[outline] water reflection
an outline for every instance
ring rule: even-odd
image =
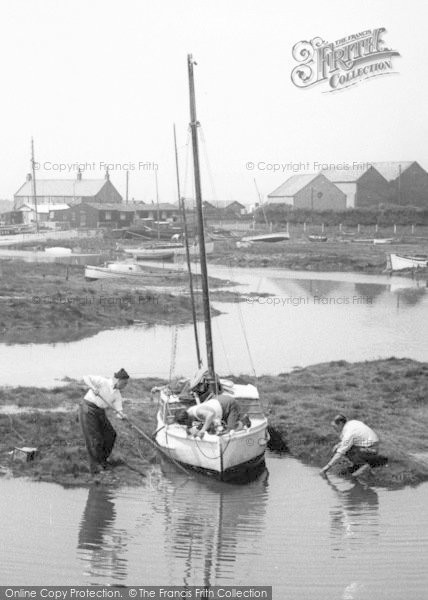
[[[268,498],[268,474],[267,469],[254,481],[245,485],[236,485],[213,481],[197,476],[192,479],[188,479],[169,465],[162,465],[163,477],[159,480],[154,498],[156,509],[164,512],[165,526],[165,552],[171,571],[169,576],[175,585],[198,585],[211,586],[220,582],[226,584],[240,584],[251,579],[251,570],[248,574],[237,568],[236,562],[243,559],[243,569],[247,569],[249,555],[259,555],[261,551],[259,542],[266,526],[265,522],[266,506]]]
[[[382,284],[362,283],[354,283],[354,295],[364,298],[370,298],[372,302],[387,291],[387,286]]]
[[[85,562],[85,574],[91,577],[90,584],[95,585],[101,583],[96,578],[101,577],[101,582],[106,583],[106,579],[123,581],[127,575],[127,560],[124,556],[127,547],[125,530],[115,529],[116,511],[112,491],[101,486],[92,486],[88,491],[88,495],[79,530],[78,541],[79,558]]]
[[[342,557],[348,554],[348,544],[356,542],[359,546],[364,543],[372,545],[374,539],[378,538],[380,534],[379,501],[377,492],[372,488],[357,481],[349,488],[345,489],[340,488],[327,477],[328,483],[335,493],[338,501],[330,510],[331,526],[331,537],[334,553]]]

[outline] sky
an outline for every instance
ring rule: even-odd
[[[12,198],[30,170],[30,140],[33,135],[39,179],[76,177],[75,163],[87,164],[82,177],[103,178],[106,163],[111,165],[110,179],[123,195],[125,191],[125,169],[130,166],[129,197],[149,202],[156,198],[154,168],[156,164],[160,202],[176,202],[177,196],[172,127],[176,123],[183,195],[192,196],[190,161],[187,53],[194,55],[198,119],[201,123],[201,155],[204,198],[211,200],[237,200],[250,205],[258,200],[254,179],[264,197],[292,174],[286,164],[327,164],[415,160],[428,168],[428,64],[424,49],[428,8],[423,1],[364,0],[357,3],[339,0],[297,2],[240,0],[84,0],[3,0],[0,6],[0,42],[2,69],[0,160],[0,198]],[[393,58],[394,74],[373,78],[330,94],[325,83],[302,89],[292,83],[290,73],[297,64],[291,53],[295,43],[319,36],[330,42],[364,30],[385,27],[384,43],[401,54]]]

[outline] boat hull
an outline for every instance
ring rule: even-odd
[[[408,269],[426,268],[428,264],[428,260],[426,257],[410,256],[406,256],[395,254],[389,254],[389,267],[392,271],[396,271]]]
[[[243,237],[241,241],[244,242],[258,243],[263,242],[272,243],[277,242],[286,241],[290,239],[290,234],[287,232],[280,232],[282,233],[268,234],[261,235],[255,236],[249,236]]]
[[[327,236],[321,235],[309,235],[308,238],[310,242],[327,242]]]
[[[126,277],[144,278],[145,273],[134,263],[116,263],[118,264],[113,264],[103,267],[88,265],[85,268],[85,279],[89,281],[94,281],[100,279],[108,279]]]
[[[170,458],[184,466],[222,480],[227,480],[248,474],[255,470],[263,468],[265,451],[268,439],[267,428],[267,420],[263,418],[255,419],[250,429],[246,429],[221,435],[205,434],[203,439],[191,437],[186,432],[185,427],[175,424],[165,425],[158,413],[158,432],[155,438],[158,445],[164,450]]]

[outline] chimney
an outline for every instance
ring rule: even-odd
[[[79,167],[77,174],[77,181],[81,181],[82,179],[82,174],[80,169]]]
[[[106,170],[105,177],[105,178],[108,182],[110,180],[109,171],[108,167]]]
[[[31,173],[28,173],[26,176],[26,181],[28,182],[32,181],[32,177]]]

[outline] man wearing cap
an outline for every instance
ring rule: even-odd
[[[333,449],[334,454],[330,461],[322,468],[320,473],[323,475],[338,461],[345,455],[357,468],[352,474],[355,478],[370,469],[371,464],[376,461],[376,457],[378,453],[379,439],[376,433],[369,427],[359,420],[348,420],[344,415],[338,414],[332,422],[333,427],[340,433],[340,442]]]
[[[106,469],[108,465],[107,459],[111,454],[116,438],[116,432],[106,415],[106,408],[112,408],[120,419],[126,418],[123,412],[121,391],[128,384],[129,374],[122,367],[111,379],[99,376],[86,376],[82,378],[89,389],[80,405],[79,416],[88,454],[91,473],[97,473],[101,468]]]

